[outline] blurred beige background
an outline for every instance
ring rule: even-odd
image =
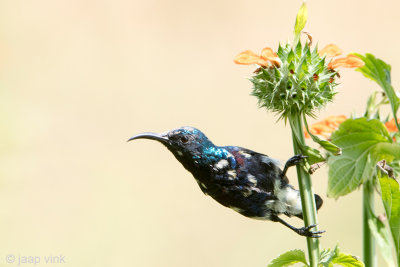
[[[250,220],[220,205],[202,194],[194,180],[165,148],[155,142],[143,140],[126,144],[128,137],[143,131],[165,131],[185,124],[201,128],[216,144],[243,146],[269,155],[284,161],[293,154],[289,128],[271,114],[257,108],[256,99],[250,95],[251,85],[248,79],[254,67],[234,65],[232,59],[239,52],[249,49],[257,52],[266,46],[277,47],[279,41],[284,42],[292,37],[293,22],[301,1],[273,1],[269,0],[229,1],[48,0],[2,0],[0,7],[0,266],[15,266],[6,262],[6,255],[42,257],[39,266],[264,266],[273,258],[288,249],[305,248],[305,240],[277,223]],[[400,64],[399,42],[400,1],[322,1],[310,0],[307,29],[321,46],[335,42],[346,52],[373,53],[391,64],[394,87],[399,88]],[[326,198],[327,176],[323,168],[313,178],[316,192],[324,197],[325,203],[319,213],[320,227],[327,231],[321,241],[322,248],[332,247],[339,241],[342,251],[361,256],[361,201],[359,192],[336,201]],[[352,70],[342,70],[342,85],[335,102],[319,113],[321,117],[338,114],[363,113],[367,96],[377,87]],[[45,264],[44,257],[63,255],[66,263]],[[288,175],[296,185],[295,173],[292,169]],[[295,225],[302,225],[299,219],[289,219]]]

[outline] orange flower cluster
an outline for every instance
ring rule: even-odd
[[[398,130],[396,125],[395,122],[394,118],[391,119],[391,120],[385,123],[385,126],[389,132],[397,132]],[[399,123],[399,120],[398,121]]]
[[[345,57],[343,57],[337,58],[333,60],[328,64],[328,68],[333,69],[335,69],[341,67],[350,68],[354,68],[363,67],[365,64],[360,58],[354,55],[350,54]],[[342,50],[337,46],[333,44],[329,44],[321,50],[320,49],[319,54],[321,57],[325,55],[328,57],[334,57],[339,56],[342,54]]]
[[[271,48],[267,47],[262,50],[261,55],[258,55],[253,52],[249,50],[243,52],[239,54],[233,59],[236,64],[248,65],[255,64],[267,68],[280,67],[281,63],[282,63],[277,54],[271,49]],[[351,68],[356,68],[364,66],[364,63],[361,59],[354,55],[349,54],[345,57],[338,58],[333,60],[328,64],[328,68],[335,69],[340,67]],[[338,56],[342,54],[342,50],[334,44],[329,44],[318,52],[321,57],[325,55],[328,57],[334,57]]]
[[[261,55],[260,56],[249,50],[243,52],[237,55],[234,59],[234,63],[238,64],[247,65],[256,64],[266,68],[269,67],[273,68],[274,67],[280,67],[281,63],[281,61],[277,54],[270,48],[266,47],[261,51]]]
[[[315,135],[319,135],[324,137],[328,139],[333,131],[335,131],[343,121],[344,121],[348,118],[344,115],[340,115],[338,116],[330,116],[321,121],[318,122],[313,124],[309,129],[311,134]],[[310,135],[306,132],[308,131],[303,131],[305,132],[305,137],[310,139]]]
[[[320,135],[328,139],[333,131],[334,131],[338,128],[341,123],[347,119],[345,115],[341,115],[337,116],[332,116],[328,117],[325,119],[316,123],[312,124],[309,130],[310,130],[311,134],[316,135]],[[394,118],[389,121],[385,123],[385,126],[389,132],[397,132],[398,130],[396,126]],[[310,138],[310,136],[306,130],[304,130],[305,136],[306,138]]]

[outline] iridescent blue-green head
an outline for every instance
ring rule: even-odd
[[[186,126],[169,131],[165,133],[157,133],[147,132],[136,135],[130,138],[128,141],[139,139],[148,139],[155,140],[165,145],[184,166],[185,168],[190,169],[198,166],[202,163],[204,156],[207,151],[213,150],[215,147],[211,141],[199,130],[193,127]]]

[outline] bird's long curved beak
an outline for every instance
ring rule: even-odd
[[[149,132],[145,132],[134,136],[129,139],[128,142],[137,139],[149,139],[158,141],[166,145],[167,145],[170,143],[168,137],[167,138],[166,134],[161,134]]]

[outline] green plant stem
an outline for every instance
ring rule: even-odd
[[[363,259],[366,267],[376,267],[377,265],[376,253],[375,242],[374,237],[372,233],[368,223],[370,215],[374,210],[374,191],[372,183],[368,181],[363,184]]]
[[[311,178],[308,172],[306,172],[303,166],[297,165],[297,173],[300,193],[302,202],[303,218],[306,226],[318,224],[315,202],[314,194],[312,188]],[[305,143],[303,131],[303,127],[300,113],[289,118],[292,131],[292,135],[294,150],[295,154],[302,154],[301,148]],[[313,238],[307,237],[307,242],[309,259],[311,267],[317,267],[319,260],[319,241],[317,238]]]
[[[363,196],[362,207],[363,215],[362,213],[363,237],[363,260],[366,267],[376,267],[377,265],[376,249],[374,237],[369,225],[370,216],[374,215],[374,187],[372,181],[367,181],[363,183]],[[365,117],[371,119],[372,119],[376,111],[379,113],[379,109],[382,104],[388,99],[384,95],[383,98],[378,104],[372,103],[371,108],[374,112],[366,112]],[[376,99],[376,95],[372,97]],[[378,92],[373,93],[377,94]]]
[[[397,117],[396,113],[393,113],[395,123],[397,127],[398,131],[400,131],[400,127]]]

